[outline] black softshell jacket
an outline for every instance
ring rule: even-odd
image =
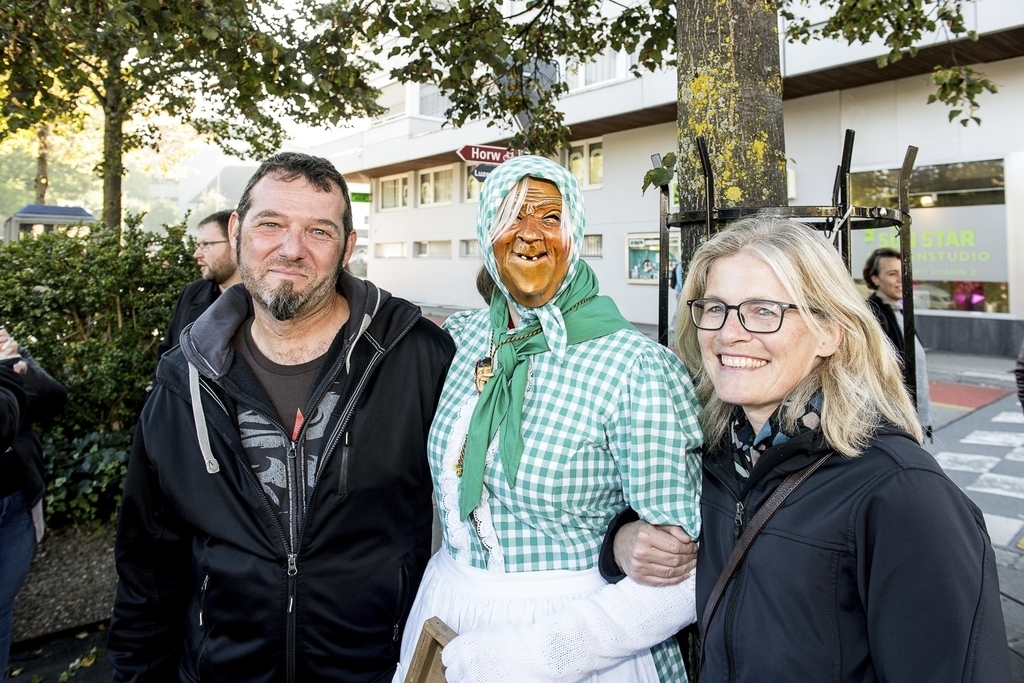
[[[883,428],[860,457],[850,459],[834,454],[791,495],[759,535],[722,597],[705,638],[705,659],[699,683],[812,682],[816,683],[929,682],[1009,683],[1007,644],[994,557],[981,512],[943,472],[933,458],[902,431]],[[702,500],[703,530],[697,569],[697,616],[702,616],[712,588],[741,531],[787,475],[806,466],[828,451],[819,434],[812,431],[764,452],[742,490],[738,488],[732,459],[719,449],[705,455]]]
[[[345,273],[338,283],[351,308],[350,322],[332,346],[315,381],[310,405],[330,387],[345,398],[332,416],[312,498],[293,552],[243,449],[235,417],[239,402],[274,417],[273,406],[244,361],[234,354],[229,340],[252,309],[250,297],[240,285],[230,289],[182,336],[182,344],[160,360],[155,387],[143,411],[131,455],[115,548],[119,581],[108,646],[117,681],[389,681],[393,674],[406,618],[430,551],[432,490],[426,454],[427,433],[454,349],[453,341],[414,306]],[[194,413],[193,392],[201,396],[200,412]],[[197,430],[196,414],[208,433]],[[190,384],[190,365],[198,371]]]

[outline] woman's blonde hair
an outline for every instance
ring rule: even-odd
[[[681,302],[704,297],[710,270],[718,260],[742,253],[759,259],[769,267],[799,310],[786,315],[801,314],[812,334],[830,340],[828,329],[839,329],[842,334],[836,353],[822,359],[813,372],[795,387],[785,401],[781,419],[785,430],[791,429],[805,404],[820,387],[823,397],[821,424],[826,441],[838,452],[849,457],[860,454],[882,420],[909,431],[920,443],[923,436],[917,415],[905,387],[897,358],[835,249],[811,227],[789,220],[771,217],[755,217],[739,220],[701,245],[691,262],[682,291]],[[702,405],[701,422],[708,443],[717,444],[727,430],[733,407],[719,399],[703,366],[697,330],[690,316],[683,312],[677,323],[676,345],[694,380],[697,395]]]

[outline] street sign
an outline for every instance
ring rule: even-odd
[[[459,157],[464,161],[469,162],[482,162],[494,164],[499,164],[507,160],[519,155],[519,152],[500,147],[473,145],[466,145],[456,152]]]
[[[479,182],[483,183],[489,175],[496,167],[495,165],[487,164],[479,164],[470,169],[470,174]]]

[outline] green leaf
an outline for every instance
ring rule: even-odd
[[[642,188],[642,193],[645,193],[648,188],[652,186],[665,186],[670,183],[674,175],[673,169],[664,166],[648,170],[644,177]]]

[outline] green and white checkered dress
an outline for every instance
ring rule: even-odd
[[[569,347],[561,361],[551,351],[530,357],[530,381],[525,398],[522,425],[525,448],[514,487],[507,482],[495,440],[489,450],[483,501],[474,514],[476,525],[458,520],[458,479],[455,469],[476,395],[473,370],[476,360],[489,354],[490,336],[487,310],[455,314],[444,324],[458,346],[430,433],[429,451],[446,547],[454,559],[479,567],[513,572],[547,570],[581,570],[595,567],[604,533],[613,516],[628,504],[650,523],[682,525],[694,538],[699,532],[700,463],[697,451],[701,438],[695,410],[696,401],[684,366],[672,353],[635,330],[626,330]]]
[[[466,522],[459,519],[459,479],[456,470],[478,395],[473,379],[476,360],[492,355],[489,313],[486,309],[455,314],[443,325],[458,344],[429,436],[429,454],[446,550],[456,561],[495,571],[585,570],[595,568],[603,536],[613,516],[628,504],[650,523],[681,525],[693,538],[699,534],[700,463],[698,449],[702,439],[696,414],[697,404],[686,369],[673,353],[631,328],[568,346],[561,313],[549,304],[534,310],[517,306],[522,327],[539,318],[551,351],[529,356],[529,379],[522,412],[522,436],[525,447],[513,487],[508,481],[497,453],[497,436],[488,449],[482,500]],[[500,165],[484,185],[478,227],[485,263],[502,294],[510,297],[497,275],[492,246],[486,237],[500,200],[522,175],[551,179],[563,194],[564,214],[571,213],[573,245],[569,278],[577,271],[584,224],[581,195],[573,177],[550,162],[522,159]],[[677,647],[652,649],[662,680],[685,680]]]

